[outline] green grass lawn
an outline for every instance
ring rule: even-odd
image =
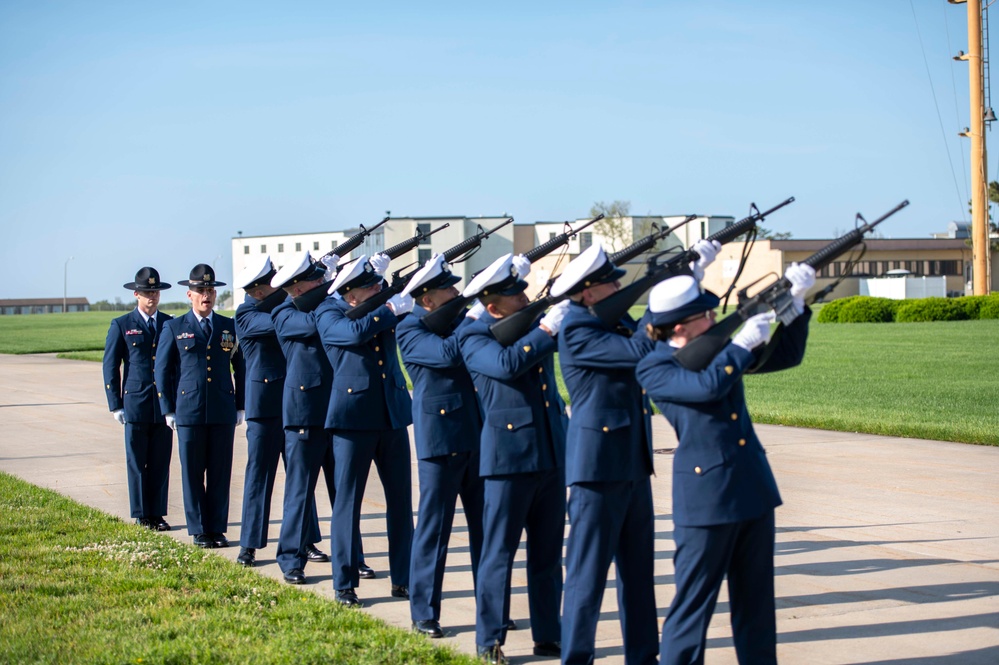
[[[387,625],[360,610],[345,608],[314,593],[295,589],[162,534],[152,533],[0,472],[0,663],[365,663],[476,663],[473,658],[434,646],[427,638]]]

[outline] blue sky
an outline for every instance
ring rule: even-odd
[[[59,297],[68,256],[69,294],[94,300],[131,297],[121,286],[147,263],[173,284],[199,262],[217,263],[220,277],[231,282],[231,236],[341,229],[385,215],[514,215],[519,222],[585,217],[594,201],[629,200],[633,213],[745,215],[751,201],[765,208],[793,194],[798,201],[766,224],[800,238],[829,237],[850,227],[858,210],[871,220],[907,197],[913,204],[882,227],[885,237],[924,237],[968,216],[968,145],[956,134],[968,125],[968,65],[950,58],[967,47],[965,6],[939,0],[698,2],[377,2],[213,3],[57,2],[0,2],[0,297]]]

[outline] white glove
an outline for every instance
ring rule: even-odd
[[[245,423],[245,410],[236,410],[236,425],[237,427]]]
[[[339,256],[335,254],[325,255],[321,258],[321,263],[326,266],[327,270],[335,270],[340,260]]]
[[[808,291],[814,286],[816,279],[816,273],[814,269],[806,264],[796,263],[792,263],[787,269],[784,276],[791,284],[790,293],[799,312],[803,314],[805,306],[804,298]]]
[[[378,253],[367,259],[376,273],[383,276],[387,270],[392,259],[387,255],[383,253]]]
[[[165,414],[164,417],[167,426],[172,430],[176,431],[176,419],[175,414],[171,413],[169,414]]]
[[[484,312],[485,314],[485,308],[480,301],[476,299],[473,306],[466,311],[466,316],[473,319],[477,319],[481,317]]]
[[[523,254],[519,254],[512,257],[512,263],[520,279],[525,279],[531,270],[531,262]]]
[[[405,295],[397,294],[388,300],[387,304],[397,317],[401,316],[412,311],[415,303],[414,298],[409,295]]]
[[[566,300],[559,303],[549,310],[541,320],[540,325],[548,329],[553,336],[557,334],[561,324],[567,312],[570,305],[570,301]]]
[[[718,253],[721,249],[721,244],[717,241],[710,241],[702,239],[695,242],[690,249],[698,254],[699,258],[695,261],[691,262],[690,266],[694,274],[695,279],[702,281],[704,274],[704,269],[714,261]]]
[[[122,409],[119,409],[112,412],[113,417],[119,424],[124,425],[126,424],[126,419],[124,413]]]
[[[749,318],[743,325],[741,329],[732,340],[733,344],[749,351],[768,342],[771,336],[771,331],[770,324],[775,321],[776,317],[774,311],[770,311]]]

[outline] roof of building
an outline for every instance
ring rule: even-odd
[[[63,305],[64,301],[68,305],[90,305],[88,299],[84,297],[70,297],[65,299],[61,298],[37,298],[15,299],[0,299],[0,307],[23,306],[36,306]]]
[[[869,239],[864,240],[869,250],[875,251],[947,249],[964,249],[968,248],[964,239],[943,238],[911,238],[889,239]],[[831,243],[833,239],[782,239],[782,240],[769,240],[773,249],[785,251],[816,251]]]

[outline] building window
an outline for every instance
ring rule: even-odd
[[[426,262],[430,260],[432,256],[432,250],[428,248],[424,249],[418,249],[418,262],[420,267],[426,264]]]
[[[247,245],[248,246],[244,246],[244,254],[247,255],[250,253],[250,247]]]
[[[313,250],[319,251],[319,243],[318,241],[314,241],[313,244]]]
[[[583,232],[579,234],[580,246],[580,252],[582,252],[589,248],[592,244],[592,232]]]
[[[279,254],[284,252],[284,244],[282,243],[278,243],[277,247],[277,251]]]
[[[267,253],[267,249],[265,244],[262,244],[260,247],[260,253],[265,254]]]
[[[549,240],[553,240],[556,238],[557,234],[556,232],[550,232],[549,235]]]
[[[431,223],[417,223],[417,232],[425,235],[430,233],[431,229]]]
[[[295,250],[296,252],[300,252],[301,250],[301,242],[297,242],[295,245]]]
[[[707,227],[707,223],[704,219],[700,223],[700,236],[702,239],[707,237],[707,232],[706,234]]]

